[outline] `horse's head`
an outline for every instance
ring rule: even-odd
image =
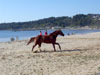
[[[64,33],[60,30],[58,30],[58,34],[62,36],[64,36]]]

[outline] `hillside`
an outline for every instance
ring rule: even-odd
[[[5,23],[1,23],[0,26],[0,30],[15,29],[32,29],[36,28],[34,29],[39,28],[44,28],[59,27],[82,27],[86,26],[100,28],[100,14],[90,14],[86,15],[82,14],[78,14],[72,17],[65,16],[59,17],[51,17],[38,20],[34,21],[23,22],[19,22]]]

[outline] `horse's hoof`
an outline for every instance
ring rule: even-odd
[[[45,49],[44,52],[46,52]]]
[[[35,51],[32,53],[37,53],[39,51]]]

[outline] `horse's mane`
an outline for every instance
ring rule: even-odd
[[[49,34],[52,35],[53,35],[59,31],[60,30],[57,30],[51,33]]]

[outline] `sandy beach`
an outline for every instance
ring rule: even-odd
[[[57,38],[57,42],[61,45],[62,51],[60,51],[58,46],[56,46],[57,51],[55,53],[52,46],[52,44],[47,44],[43,43],[41,48],[42,50],[42,52],[33,53],[31,50],[32,47],[34,43],[32,43],[29,45],[28,46],[26,45],[29,40],[30,39],[20,41],[8,42],[0,42],[0,75],[97,75],[97,73],[100,73],[100,32],[95,32],[97,33],[93,33],[81,35],[77,35],[63,36],[65,37],[60,36]],[[34,51],[38,50],[38,46],[36,46],[34,50]]]

